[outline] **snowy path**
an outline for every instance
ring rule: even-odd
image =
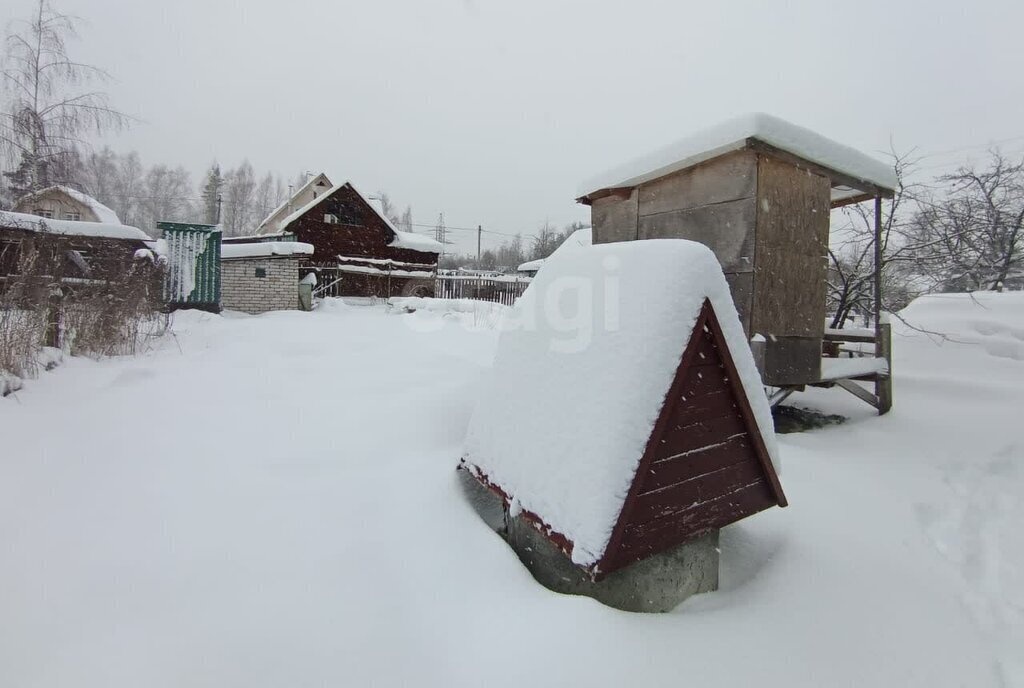
[[[157,351],[139,358],[99,362],[72,360],[0,405],[0,686],[634,685],[642,675],[644,685],[1024,686],[1020,663],[1024,547],[1018,534],[1024,479],[1019,426],[1024,365],[1013,353],[1012,331],[991,327],[988,345],[937,345],[920,337],[897,340],[897,411],[879,420],[834,392],[798,400],[854,415],[848,425],[783,439],[783,479],[792,508],[773,510],[727,530],[723,537],[723,591],[691,600],[672,615],[646,616],[615,612],[587,599],[558,596],[541,588],[461,499],[453,470],[477,385],[489,364],[497,334],[484,318],[335,307],[312,314],[283,313],[257,317],[184,316]]]

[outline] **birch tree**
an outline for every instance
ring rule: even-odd
[[[107,94],[95,87],[110,78],[101,68],[76,61],[69,56],[68,42],[77,37],[74,19],[56,10],[50,0],[37,0],[32,16],[28,20],[15,23],[6,37],[0,77],[3,95],[3,108],[0,114],[0,146],[9,171],[4,173],[11,192],[16,195],[40,189],[55,183],[69,183],[74,181],[77,152],[86,142],[88,136],[123,127],[129,123],[129,117],[111,106]]]

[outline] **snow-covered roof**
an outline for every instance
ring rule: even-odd
[[[419,234],[399,230],[395,230],[396,238],[390,244],[392,247],[409,249],[429,253],[441,253],[443,250],[443,245],[432,238]]]
[[[242,258],[253,258],[279,256],[287,256],[310,255],[314,254],[314,246],[310,244],[301,242],[258,242],[254,243],[222,243],[221,250],[221,258],[226,260]]]
[[[554,258],[592,245],[592,228],[582,228],[574,232],[563,241],[548,258],[542,258],[520,264],[517,270],[523,272],[538,271],[545,262]]]
[[[517,271],[524,272],[534,272],[538,271],[545,261],[544,257],[522,263],[518,266]]]
[[[394,239],[389,245],[396,248],[403,248],[432,253],[441,253],[444,247],[441,243],[426,236],[400,230],[391,222],[384,212],[379,199],[375,198],[370,198],[363,194],[349,181],[345,181],[319,196],[286,217],[282,222],[279,229],[283,231],[293,222],[300,218],[343,187],[347,185],[370,207],[395,235]]]
[[[276,238],[280,240],[286,237],[294,238],[295,234],[287,232],[276,232],[276,233],[241,235],[229,237],[224,237],[222,240],[223,243],[251,243],[255,241],[265,241]]]
[[[28,214],[5,211],[0,211],[0,226],[25,230],[73,236],[95,237],[149,241],[150,237],[140,229],[126,225],[51,219]]]
[[[259,230],[269,223],[295,199],[299,198],[318,181],[324,181],[328,187],[332,187],[332,183],[325,173],[322,172],[311,177],[297,190],[269,213],[257,226],[256,233],[259,234]]]
[[[122,224],[120,219],[114,211],[94,198],[78,190],[63,185],[55,185],[29,194],[18,200],[19,203],[36,198],[54,191],[65,194],[74,200],[90,209],[95,215],[100,223],[114,225]]]
[[[381,199],[374,197],[367,197],[350,184],[355,192],[372,207],[375,212],[387,225],[394,233],[396,238],[390,245],[397,248],[404,248],[424,252],[441,253],[444,247],[441,243],[426,236],[400,230],[393,224],[384,211]]]
[[[501,334],[491,376],[472,416],[464,448],[464,460],[468,469],[503,490],[510,498],[574,544],[573,560],[584,567],[597,563],[605,551],[636,470],[705,300],[710,299],[770,456],[777,456],[769,406],[722,270],[712,251],[700,244],[675,238],[598,245],[550,259],[513,308],[514,325]]]
[[[605,189],[634,187],[745,147],[751,138],[844,175],[886,190],[893,190],[897,184],[894,168],[853,148],[834,141],[812,131],[764,113],[753,113],[733,119],[690,136],[585,181],[579,188],[577,197],[583,198]],[[833,190],[833,201],[858,195],[858,191],[846,188]]]

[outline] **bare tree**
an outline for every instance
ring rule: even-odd
[[[172,169],[164,165],[156,165],[147,172],[144,179],[144,193],[141,204],[141,228],[154,236],[158,234],[157,223],[163,221],[185,222],[193,218],[193,210],[191,201],[192,187],[190,175],[183,167]]]
[[[944,199],[931,194],[918,199],[918,210],[907,234],[915,247],[914,257],[921,272],[933,280],[935,288],[943,291],[1002,290],[1010,283],[1018,284],[1024,281],[1024,162],[1011,162],[995,149],[986,168],[964,167],[938,180],[949,188]]]
[[[107,94],[89,86],[109,79],[107,73],[96,67],[75,61],[68,56],[67,41],[76,37],[75,19],[56,11],[49,0],[38,0],[32,18],[17,25],[7,36],[2,68],[0,72],[4,94],[4,106],[0,118],[0,140],[5,158],[14,171],[4,172],[12,192],[18,194],[39,189],[56,182],[71,183],[78,150],[84,144],[86,135],[127,126],[129,118],[111,106]]]
[[[228,172],[225,176],[224,208],[221,222],[224,228],[225,236],[237,236],[255,230],[256,224],[263,217],[255,218],[259,211],[256,205],[256,188],[257,184],[254,171],[249,161],[244,161],[239,167]]]
[[[497,250],[497,263],[499,267],[507,268],[509,270],[514,270],[525,261],[522,234],[517,234],[511,239],[503,243]]]
[[[113,205],[111,205],[124,224],[135,225],[143,222],[141,204],[142,198],[145,194],[144,184],[145,172],[142,162],[136,151],[118,157],[115,179],[115,190],[112,195]]]
[[[841,328],[856,315],[865,317],[873,311],[875,234],[873,204],[860,203],[841,209],[843,220],[832,232],[833,242],[829,249],[829,266],[827,284],[827,300],[832,317],[830,327]],[[913,250],[912,242],[906,240],[903,216],[918,188],[906,182],[917,161],[912,152],[899,154],[894,151],[890,154],[897,181],[893,199],[883,205],[881,233],[882,249],[882,310],[894,312],[900,310],[914,297],[927,289],[920,286],[911,269]]]
[[[109,147],[105,147],[100,151],[91,153],[83,158],[78,182],[82,190],[86,193],[112,208],[114,207],[114,201],[118,156]]]
[[[560,234],[550,222],[545,222],[538,230],[534,236],[530,254],[531,259],[547,258],[560,244],[563,237]]]
[[[255,208],[252,216],[253,220],[249,229],[254,229],[257,224],[285,201],[285,190],[282,180],[269,172],[261,178],[255,192]]]

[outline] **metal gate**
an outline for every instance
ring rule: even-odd
[[[168,263],[164,281],[163,296],[170,310],[192,308],[220,312],[221,281],[220,277],[221,231],[217,226],[210,225],[161,222],[157,224],[167,245],[166,255]]]

